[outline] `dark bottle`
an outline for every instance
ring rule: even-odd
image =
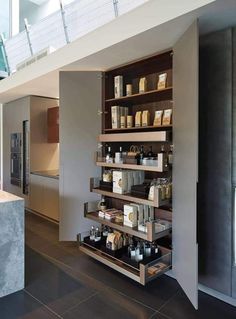
[[[173,145],[170,145],[170,149],[168,153],[168,163],[171,167],[173,164]]]
[[[152,150],[152,145],[151,147],[150,145],[149,150],[147,154],[148,159],[149,158],[154,157],[154,154]]]
[[[137,161],[138,166],[139,165],[142,165],[143,163],[143,158],[145,157],[144,146],[142,145],[140,149],[140,151],[137,155],[136,157]]]
[[[143,159],[145,156],[144,147],[142,144],[140,151],[140,162],[142,166]]]
[[[165,150],[165,146],[163,145],[161,145],[161,153],[165,154],[166,153]]]

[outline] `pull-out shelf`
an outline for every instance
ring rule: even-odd
[[[153,222],[148,222],[146,223],[147,227],[147,232],[145,232],[138,230],[138,227],[129,227],[122,224],[124,223],[119,223],[102,218],[98,216],[98,212],[85,212],[85,217],[94,221],[102,224],[112,228],[130,235],[135,236],[144,240],[150,241],[150,242],[169,235],[171,231],[171,228],[166,229],[161,231],[155,232],[155,223]]]
[[[80,250],[91,257],[104,264],[119,272],[128,277],[143,285],[144,285],[158,277],[168,271],[171,267],[171,250],[163,247],[159,247],[162,254],[162,256],[150,262],[145,264],[141,263],[139,265],[139,269],[133,266],[120,259],[114,257],[101,250],[89,245],[86,243],[80,243]]]

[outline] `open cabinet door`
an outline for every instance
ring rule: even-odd
[[[173,271],[176,278],[186,294],[196,309],[198,306],[198,257],[197,234],[197,193],[198,171],[198,53],[199,49],[198,40],[198,25],[196,21],[181,37],[174,46],[173,67],[173,97],[174,103],[173,110],[173,132],[174,154],[173,177]]]
[[[60,73],[60,115],[59,119],[60,123],[60,178],[59,182],[60,196],[60,217],[59,238],[63,241],[76,241],[77,234],[88,231],[94,222],[84,218],[84,203],[88,201],[94,201],[100,198],[98,195],[90,192],[90,178],[100,176],[101,174],[101,169],[95,165],[94,158],[94,152],[97,148],[97,137],[101,131],[101,116],[98,115],[98,110],[101,109],[102,93],[102,72],[93,71],[64,71]]]

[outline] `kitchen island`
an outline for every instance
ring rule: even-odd
[[[23,199],[9,193],[0,190],[0,268],[0,297],[2,297],[12,293],[20,290],[24,288],[24,218],[24,201]]]

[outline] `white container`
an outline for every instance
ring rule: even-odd
[[[137,207],[130,205],[124,205],[124,225],[130,227],[136,227],[138,225],[137,214]]]
[[[128,184],[127,172],[125,171],[113,171],[113,192],[116,193],[123,194],[127,192]]]
[[[111,110],[112,122],[112,129],[120,128],[120,106],[111,106]]]
[[[129,204],[136,207],[137,208],[137,212],[138,224],[143,224],[144,220],[144,206],[142,204],[138,204],[132,203],[133,204]]]
[[[118,75],[120,76],[115,76],[114,79],[114,94],[115,98],[118,98],[123,96],[123,76]]]

